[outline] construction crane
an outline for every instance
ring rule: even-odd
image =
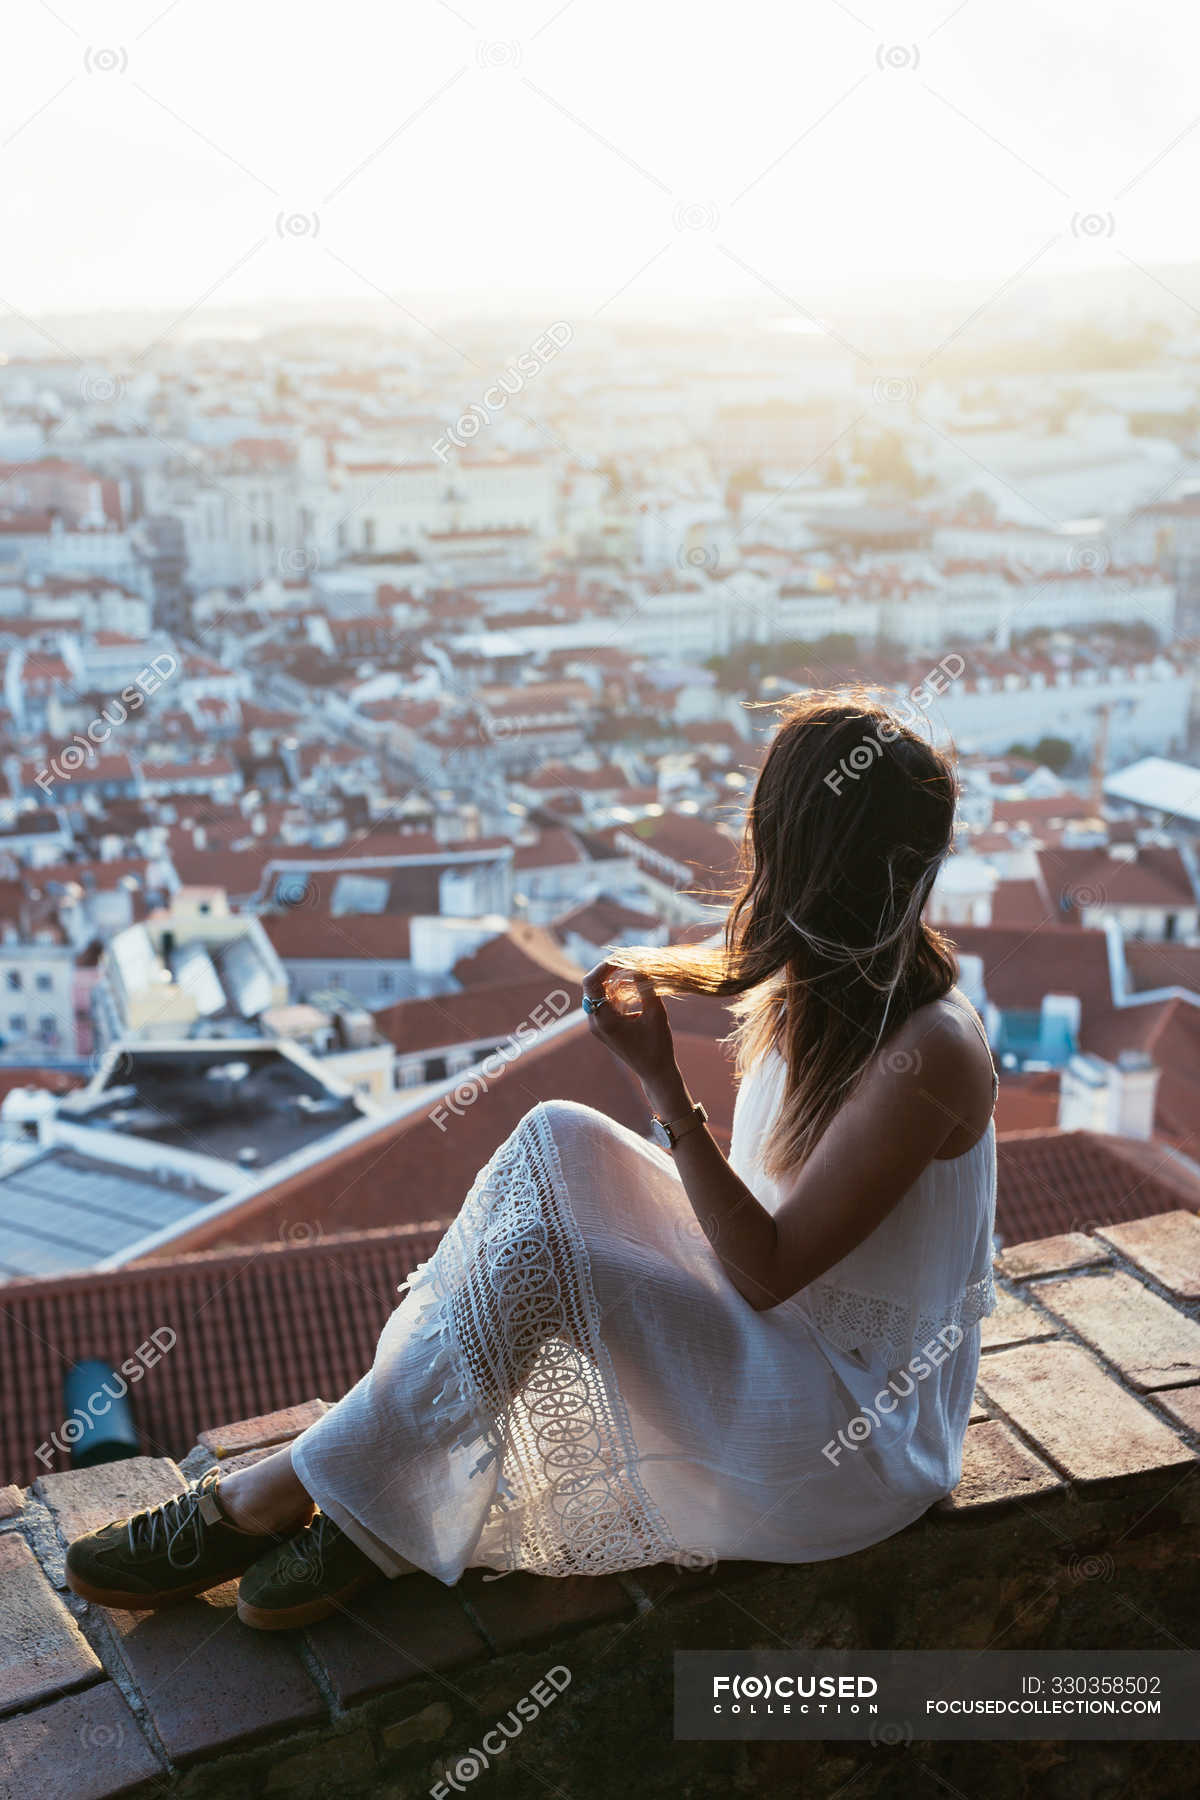
[[[1127,696],[1119,699],[1100,702],[1092,711],[1097,719],[1089,777],[1089,798],[1096,818],[1102,818],[1104,780],[1107,770],[1111,718],[1114,713],[1126,714],[1133,709],[1135,702],[1131,696]]]

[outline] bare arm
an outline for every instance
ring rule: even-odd
[[[942,1018],[908,1023],[873,1063],[771,1215],[737,1175],[705,1128],[692,1131],[682,1138],[673,1153],[688,1199],[730,1281],[755,1310],[766,1310],[791,1297],[858,1245],[894,1207],[964,1119],[964,1096],[972,1090],[972,1050],[963,1024]],[[606,1005],[590,1017],[593,1033],[638,1074],[651,1109],[669,1120],[686,1113],[692,1102],[677,1065],[665,1006],[647,982],[638,980],[643,1012],[629,1017]],[[602,962],[585,977],[584,992],[597,999],[612,968]]]

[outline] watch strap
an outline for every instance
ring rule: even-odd
[[[701,1102],[696,1102],[686,1113],[672,1120],[663,1119],[660,1115],[654,1115],[667,1137],[671,1148],[688,1132],[707,1122],[708,1116],[706,1109]]]

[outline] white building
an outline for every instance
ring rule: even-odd
[[[226,1034],[231,1023],[244,1025],[270,1008],[283,1005],[289,997],[287,974],[260,922],[229,911],[220,890],[179,889],[169,910],[160,911],[112,937],[104,952],[92,1003],[98,1041],[103,1045],[119,1039],[170,1040]]]
[[[75,949],[69,944],[12,941],[0,941],[0,1052],[6,1060],[15,1056],[74,1055],[78,1046],[73,991],[75,967]]]
[[[1174,631],[1176,596],[1172,582],[1143,573],[1052,571],[1036,577],[1017,576],[1000,567],[950,573],[934,572],[932,579],[906,584],[906,590],[880,606],[879,629],[907,649],[921,654],[944,650],[948,643],[990,642],[1005,648],[1014,636],[1037,629],[1058,629],[1079,632],[1098,625],[1147,624],[1162,644],[1170,641]]]
[[[993,863],[968,851],[962,851],[946,859],[938,872],[927,908],[928,921],[934,926],[967,925],[987,926],[991,923],[993,896],[1000,877]]]
[[[1107,711],[1108,755],[1118,761],[1176,749],[1186,743],[1192,694],[1191,674],[1164,656],[1122,668],[1058,670],[1051,678],[1038,670],[1028,674],[972,675],[969,650],[965,653],[966,671],[927,709],[940,738],[952,740],[960,753],[1001,754],[1015,743],[1031,743],[1046,735],[1064,738],[1080,753],[1088,753],[1096,741]]]
[[[1153,1136],[1156,1095],[1160,1071],[1143,1051],[1122,1051],[1113,1064],[1094,1054],[1074,1054],[1061,1069],[1057,1125],[1061,1131],[1086,1130],[1147,1140]]]

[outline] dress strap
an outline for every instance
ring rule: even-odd
[[[982,1022],[975,1008],[956,988],[951,988],[944,998],[953,1000],[969,1018],[976,1029],[987,1051],[992,1064],[994,1094],[998,1092],[999,1078],[992,1054],[992,1049]]]

